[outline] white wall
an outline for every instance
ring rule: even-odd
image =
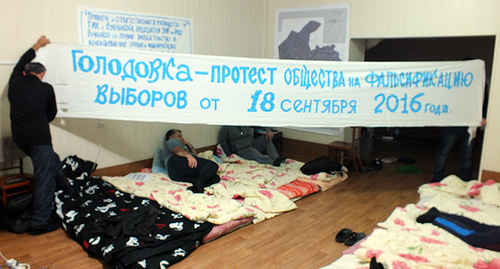
[[[0,120],[1,136],[10,135],[10,125],[6,92],[8,77],[15,61],[43,33],[56,42],[78,43],[78,29],[76,9],[78,5],[149,14],[186,18],[192,18],[194,23],[194,52],[198,54],[273,58],[275,10],[280,8],[307,7],[349,2],[351,6],[350,34],[353,39],[456,36],[491,35],[498,36],[500,29],[500,2],[493,0],[349,0],[236,0],[152,0],[136,1],[132,0],[92,1],[75,0],[71,1],[58,0],[42,1],[29,0],[21,1],[0,0],[0,45]],[[75,153],[84,158],[95,159],[100,143],[102,148],[98,161],[100,168],[151,157],[155,147],[160,145],[164,132],[170,127],[180,127],[196,147],[215,144],[218,126],[190,125],[176,125],[160,123],[149,123],[105,121],[103,128],[99,128],[97,120],[66,119],[64,124],[57,118],[53,125],[54,147],[61,157]],[[490,99],[481,168],[500,172],[500,142],[497,137],[500,132],[500,69],[493,65]],[[285,137],[323,143],[331,141],[333,137],[286,130]],[[494,63],[499,62],[500,48],[497,41]],[[361,46],[359,42],[351,42],[351,49]]]
[[[91,1],[75,0],[69,1],[61,0],[39,1],[32,0],[22,1],[14,1],[0,0],[0,7],[0,49],[0,127],[2,136],[10,135],[9,105],[7,97],[7,84],[13,65],[26,50],[43,34],[50,38],[52,42],[79,43],[78,34],[77,6],[83,6],[129,12],[183,18],[191,18],[193,22],[194,54],[252,57],[262,58],[264,51],[263,33],[264,25],[264,8],[263,1],[247,0],[185,0],[181,1],[169,0],[149,0],[137,1],[133,0]],[[103,128],[98,127],[99,121],[90,119],[56,119],[51,125],[54,148],[62,158],[69,155],[76,154],[84,159],[95,160],[99,153],[98,164],[101,168],[143,159],[151,158],[156,147],[161,145],[166,130],[173,127],[182,129],[185,136],[196,148],[216,144],[216,137],[219,126],[113,121],[100,121],[105,124]],[[99,152],[99,145],[103,147]]]
[[[481,169],[500,172],[500,140],[497,136],[500,132],[500,70],[495,63],[499,62],[500,54],[499,36],[500,32],[500,1],[490,0],[385,0],[353,0],[349,1],[333,0],[275,0],[266,2],[266,48],[265,55],[268,59],[273,57],[273,42],[275,13],[278,8],[312,7],[349,2],[351,7],[350,34],[352,39],[405,38],[414,37],[441,37],[495,35],[497,41],[494,55],[492,77],[490,88],[489,104],[481,164]]]

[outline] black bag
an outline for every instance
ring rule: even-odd
[[[25,211],[31,208],[31,206],[33,195],[32,193],[23,193],[25,194],[18,195],[8,201],[5,208],[6,213],[10,214],[16,218],[20,217],[24,211]]]
[[[337,162],[332,160],[325,156],[320,156],[322,157],[317,158],[306,163],[300,168],[301,172],[307,175],[313,175],[321,172],[325,172],[330,174],[334,174],[340,172],[342,172],[342,166],[341,164]]]
[[[16,196],[8,201],[2,213],[2,219],[1,228],[7,228],[9,231],[20,234],[27,232],[28,226],[28,221],[30,217],[31,213],[31,209],[32,199],[33,195],[30,193],[27,193]]]

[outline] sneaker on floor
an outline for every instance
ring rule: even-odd
[[[39,235],[57,230],[60,227],[58,223],[52,223],[54,222],[50,223],[46,226],[42,228],[38,228],[30,227],[29,231],[27,232],[31,235]]]
[[[398,158],[396,157],[386,157],[388,158],[384,158],[380,160],[385,164],[389,164],[394,163],[398,161]]]

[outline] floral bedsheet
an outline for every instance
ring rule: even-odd
[[[296,204],[277,189],[282,186],[301,178],[317,181],[333,181],[338,177],[324,173],[310,176],[301,173],[300,168],[304,163],[296,161],[290,159],[279,167],[261,164],[256,162],[243,159],[234,154],[224,159],[224,163],[219,163],[219,174],[222,181],[205,189],[205,193],[199,194],[186,190],[192,184],[173,181],[166,174],[152,174],[147,181],[137,181],[126,176],[118,177],[101,177],[123,191],[155,200],[160,204],[175,212],[180,213],[193,221],[206,221],[215,224],[223,224],[234,220],[252,217],[255,224],[296,208]]]
[[[476,180],[465,182],[456,176],[450,175],[440,182],[421,185],[418,191],[420,195],[420,200],[419,204],[427,208],[437,207],[441,211],[452,214],[462,215],[482,222],[487,224],[496,225],[500,225],[500,215],[498,214],[500,206],[500,183],[490,180],[484,182],[480,182]]]
[[[374,257],[386,268],[472,268],[480,269],[497,268],[500,263],[500,252],[475,247],[471,246],[452,234],[441,228],[429,223],[423,224],[416,222],[416,218],[424,213],[430,208],[435,207],[444,212],[463,216],[490,225],[500,225],[500,208],[499,197],[500,183],[491,180],[484,182],[474,181],[464,182],[455,176],[450,176],[437,183],[424,184],[419,188],[420,200],[418,204],[409,204],[403,208],[399,207],[394,210],[387,220],[378,224],[378,228],[365,240],[356,245],[353,252],[358,261],[351,262],[350,268],[369,268],[370,259]],[[345,268],[339,266],[353,260],[340,258],[338,263],[333,263],[326,268]]]
[[[500,253],[494,251],[472,247],[457,237],[446,231],[432,224],[421,224],[416,222],[416,218],[427,211],[427,209],[413,204],[410,204],[403,208],[396,208],[391,215],[386,221],[378,224],[382,229],[375,229],[371,235],[365,241],[360,244],[361,246],[354,254],[362,261],[369,263],[373,256],[387,268],[481,268],[487,268],[482,266],[487,265],[494,259],[500,259]],[[360,268],[369,268],[367,267],[357,267]]]

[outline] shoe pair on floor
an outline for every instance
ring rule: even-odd
[[[339,231],[335,238],[336,242],[343,243],[348,246],[351,246],[362,239],[366,236],[365,234],[361,232],[357,233],[352,231],[352,229],[346,228],[344,228]]]

